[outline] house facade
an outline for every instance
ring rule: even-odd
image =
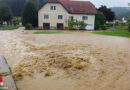
[[[39,27],[43,28],[44,29],[64,29],[68,27],[68,23],[71,17],[75,18],[74,19],[74,20],[79,21],[83,21],[87,24],[86,29],[87,30],[94,30],[95,18],[95,14],[96,16],[97,12],[94,5],[91,2],[87,1],[78,1],[62,0],[48,0],[48,2],[39,10],[38,17],[38,23]]]

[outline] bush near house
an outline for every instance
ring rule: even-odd
[[[101,25],[100,27],[102,30],[106,30],[107,28],[107,26],[105,25]]]
[[[29,23],[25,25],[25,29],[28,30],[32,29],[33,28],[32,24],[29,24]]]
[[[69,30],[74,30],[74,26],[78,25],[77,24],[77,21],[76,23],[73,17],[70,18],[72,19],[68,22],[68,26]]]
[[[79,21],[78,24],[80,30],[85,30],[85,27],[88,25],[83,21]]]
[[[73,17],[71,17],[71,19],[68,24],[68,26],[69,30],[73,30],[77,29],[81,30],[85,30],[85,27],[88,25],[83,21],[75,21]]]

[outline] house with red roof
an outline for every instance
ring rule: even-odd
[[[38,23],[39,27],[40,27],[47,30],[48,29],[57,29],[61,30],[62,29],[66,29],[68,27],[68,23],[71,18],[72,18],[73,16],[74,20],[79,21],[83,21],[87,24],[86,29],[87,30],[94,30],[95,20],[95,16],[97,13],[97,11],[95,7],[91,2],[87,1],[80,1],[64,0],[48,0],[48,2],[39,10],[38,17]]]

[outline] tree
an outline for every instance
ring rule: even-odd
[[[130,18],[127,19],[128,27],[129,33],[130,31]]]
[[[106,19],[103,13],[99,11],[98,12],[98,13],[95,18],[95,29],[98,29],[105,24],[106,20]]]
[[[115,14],[110,8],[106,8],[108,7],[102,5],[98,10],[98,11],[103,12],[105,16],[107,21],[111,21],[115,20]]]
[[[49,0],[38,0],[39,2],[38,1],[39,6],[39,9],[43,7],[42,6]]]
[[[77,23],[74,19],[74,17],[71,17],[70,21],[68,22],[68,26],[69,30],[73,30],[74,28],[75,25],[76,27]]]
[[[6,3],[10,6],[14,16],[21,16],[22,10],[26,1],[27,0],[5,0],[5,4]]]
[[[29,1],[31,1],[36,5],[39,10],[48,0],[0,0],[0,4],[5,3],[9,5],[11,9],[14,16],[21,16],[24,5],[26,3]]]
[[[12,14],[10,7],[6,4],[1,4],[0,7],[0,22],[7,21],[7,22],[11,21],[12,17],[13,17]]]
[[[33,27],[37,27],[38,23],[38,11],[35,5],[33,5],[35,4],[30,1],[26,3],[24,7],[24,9],[22,15],[22,22],[25,27],[27,23],[28,24],[32,24]]]
[[[26,2],[33,2],[36,8],[39,8],[39,1],[37,0],[26,0]]]

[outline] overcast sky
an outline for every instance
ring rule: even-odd
[[[96,7],[100,7],[102,5],[106,5],[108,7],[128,7],[128,3],[130,3],[130,0],[74,0],[77,1],[91,1]]]

